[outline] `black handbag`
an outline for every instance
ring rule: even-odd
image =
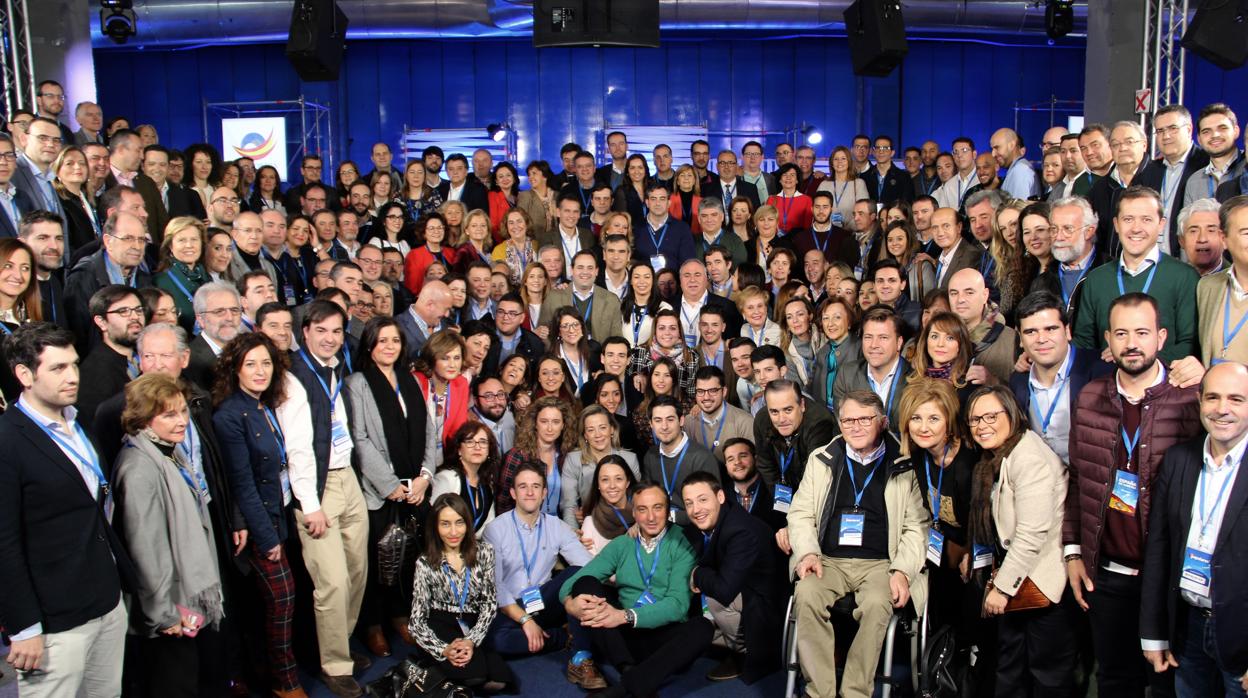
[[[368,698],[472,698],[472,691],[449,681],[435,662],[426,657],[418,660],[407,658],[387,672],[380,678],[368,684],[365,694]]]
[[[378,561],[379,581],[382,586],[395,586],[399,581],[406,563],[415,558],[420,540],[420,522],[417,517],[405,513],[402,506],[394,506],[392,520],[387,526],[378,541]]]

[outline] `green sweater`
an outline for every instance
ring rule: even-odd
[[[1148,292],[1158,302],[1161,324],[1167,331],[1167,340],[1158,355],[1165,363],[1197,353],[1197,323],[1196,290],[1199,277],[1193,268],[1163,253]],[[1117,278],[1117,270],[1121,261],[1115,260],[1094,268],[1084,280],[1076,315],[1074,330],[1074,342],[1078,347],[1100,352],[1107,346],[1104,334],[1108,327],[1109,305],[1120,295]],[[1126,293],[1141,292],[1150,273],[1146,271],[1135,276],[1123,273],[1123,287]]]
[[[619,593],[619,605],[625,609],[633,609],[637,616],[636,628],[654,628],[684,620],[688,614],[691,594],[688,582],[695,562],[695,552],[678,527],[670,524],[655,553],[661,556],[649,589],[656,602],[645,606],[634,607],[644,590],[643,573],[639,570],[636,558],[637,542],[627,534],[617,537],[567,581],[560,590],[560,601],[566,600],[577,580],[584,576],[591,576],[605,583],[613,574]],[[642,549],[642,559],[647,574],[653,561],[653,556]]]

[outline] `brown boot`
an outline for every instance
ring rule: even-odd
[[[592,660],[587,658],[578,665],[574,665],[571,661],[567,664],[566,677],[569,681],[588,691],[600,690],[607,688],[607,682]]]
[[[408,645],[414,646],[418,643],[410,631],[407,618],[399,617],[392,619],[392,626],[403,642]]]
[[[378,625],[368,626],[366,633],[365,644],[371,653],[378,657],[389,657],[391,654],[391,650],[387,640],[380,626]]]
[[[332,694],[341,698],[356,698],[363,695],[362,689],[352,676],[333,676],[322,672],[320,676],[322,681]]]
[[[296,686],[291,689],[273,689],[272,693],[275,698],[309,698],[307,694],[301,686]]]

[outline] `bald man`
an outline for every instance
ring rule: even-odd
[[[230,228],[233,245],[232,258],[227,273],[228,281],[236,281],[251,271],[265,271],[279,293],[283,290],[275,267],[270,260],[261,254],[263,247],[263,222],[259,214],[251,212],[242,212],[235,217]],[[232,191],[229,196],[237,196]],[[219,187],[218,192],[224,189]]]
[[[989,303],[989,292],[983,277],[977,269],[967,268],[956,272],[950,278],[947,291],[951,309],[962,321],[972,339],[973,364],[967,372],[967,380],[976,385],[993,382],[1007,384],[1018,353],[1018,338],[1014,329],[1006,325],[998,307]]]
[[[448,285],[441,280],[425,283],[416,301],[409,307],[408,311],[395,318],[407,340],[410,358],[415,359],[432,334],[442,328],[444,320],[449,313],[452,303],[451,293]]]
[[[992,156],[998,167],[1007,171],[1001,188],[1013,197],[1025,200],[1039,193],[1039,182],[1033,167],[1024,157],[1025,149],[1020,136],[1012,129],[1003,128],[996,131],[990,139]]]
[[[930,232],[937,249],[937,285],[943,290],[948,288],[950,278],[957,271],[968,268],[977,269],[983,253],[977,246],[966,241],[962,235],[962,223],[957,211],[952,208],[938,208],[931,216]]]

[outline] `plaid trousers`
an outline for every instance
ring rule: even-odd
[[[294,610],[295,586],[291,570],[286,557],[286,548],[282,547],[282,557],[276,562],[270,560],[252,545],[251,563],[257,572],[256,578],[265,604],[265,623],[266,643],[271,675],[275,688],[289,690],[299,686],[293,649],[292,632]]]

